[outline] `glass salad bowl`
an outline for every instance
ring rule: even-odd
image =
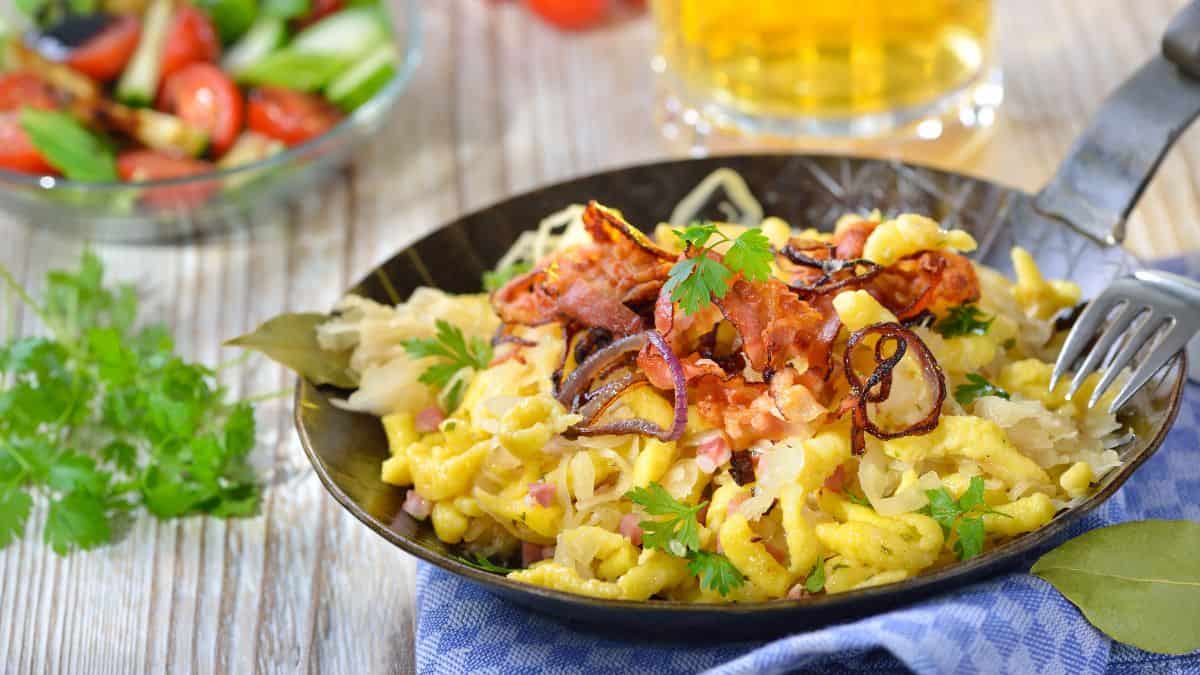
[[[388,84],[324,134],[260,160],[195,176],[138,182],[80,182],[58,177],[26,174],[0,168],[0,210],[35,227],[44,227],[87,239],[132,242],[169,241],[243,226],[312,188],[349,161],[355,148],[378,132],[409,81],[419,61],[421,34],[420,16],[416,0],[397,0],[381,3],[389,14],[399,56],[395,74]]]

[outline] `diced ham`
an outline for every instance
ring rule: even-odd
[[[839,493],[844,490],[845,474],[843,466],[839,465],[824,481],[824,487]]]
[[[527,501],[531,504],[536,504],[545,507],[549,507],[555,502],[556,496],[556,485],[543,482],[537,482],[529,485],[529,491]]]
[[[637,514],[631,513],[623,516],[619,524],[619,532],[626,537],[636,546],[641,546],[643,531],[639,524],[641,519]]]
[[[441,409],[437,406],[430,406],[417,413],[414,422],[415,429],[420,432],[425,433],[436,431],[444,420],[445,416]]]
[[[528,542],[522,542],[522,560],[523,566],[527,567],[534,563],[553,557],[555,549],[555,547],[551,546],[544,547],[534,543]]]
[[[405,500],[402,506],[402,510],[418,520],[423,520],[429,517],[432,509],[432,503],[421,496],[415,490],[409,489],[406,494]]]
[[[764,542],[764,546],[770,555],[776,559],[776,561],[782,564],[786,563],[787,557],[787,552],[783,549],[769,542]]]
[[[696,460],[699,470],[707,474],[712,474],[720,467],[729,462],[732,456],[732,451],[728,442],[723,434],[716,434],[704,440],[698,447],[696,451]]]

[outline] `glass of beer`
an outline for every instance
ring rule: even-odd
[[[703,134],[707,124],[768,136],[868,137],[892,134],[905,129],[922,138],[941,136],[943,121],[969,126],[990,125],[1002,95],[998,70],[992,62],[992,8],[989,0],[651,0],[659,37],[653,67],[662,77],[669,97],[666,105]]]

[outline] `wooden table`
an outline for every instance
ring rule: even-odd
[[[143,287],[151,316],[173,327],[183,354],[213,364],[234,356],[218,344],[281,311],[327,309],[350,281],[418,236],[465,211],[546,182],[673,154],[653,127],[653,82],[646,63],[654,31],[645,17],[624,19],[605,29],[583,34],[562,35],[531,19],[516,4],[478,0],[426,1],[424,61],[386,132],[363,152],[362,160],[308,201],[249,232],[192,246],[97,247],[116,275]],[[258,463],[270,480],[261,517],[227,522],[200,518],[166,522],[141,517],[120,543],[91,553],[58,558],[39,539],[45,509],[36,509],[27,538],[0,553],[0,672],[121,672],[407,672],[413,670],[413,560],[361,526],[327,497],[304,458],[289,420],[289,406],[282,400],[260,406]],[[1043,183],[1101,97],[1156,49],[1161,31],[1181,0],[1130,2],[1123,0],[999,0],[999,27],[1008,98],[994,140],[958,168],[1031,190]],[[1200,135],[1193,131],[1166,161],[1134,217],[1128,242],[1139,254],[1164,255],[1200,246],[1200,206],[1196,185]],[[36,290],[46,268],[75,264],[82,243],[0,220],[0,261]],[[226,378],[235,394],[252,395],[287,387],[291,377],[264,361],[254,361]],[[33,315],[26,310],[12,330],[36,331]]]

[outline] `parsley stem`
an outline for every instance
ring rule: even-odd
[[[52,326],[53,324],[49,317],[37,303],[19,283],[9,269],[4,265],[0,263],[0,277],[6,284],[22,301],[32,311],[48,326]]]

